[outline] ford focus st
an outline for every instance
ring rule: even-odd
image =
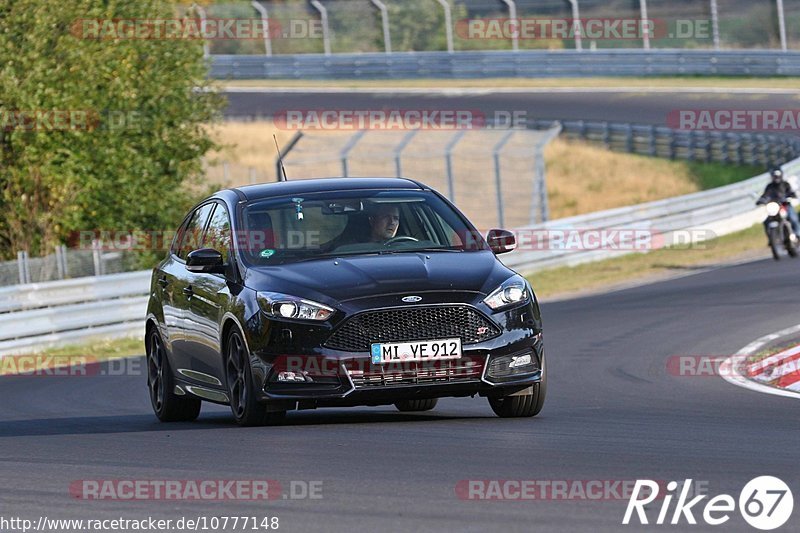
[[[495,257],[515,248],[514,235],[502,230],[491,230],[484,238],[446,198],[420,182],[404,179],[361,178],[307,180],[258,185],[220,191],[191,210],[178,230],[167,257],[153,271],[146,326],[148,388],[153,409],[161,421],[193,420],[198,416],[202,400],[229,405],[238,424],[253,425],[280,422],[290,410],[324,407],[394,405],[401,411],[433,410],[439,397],[484,396],[498,417],[532,417],[541,411],[546,391],[546,371],[539,306],[530,284]]]

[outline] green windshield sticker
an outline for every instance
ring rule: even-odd
[[[260,257],[264,258],[268,258],[272,257],[275,253],[276,251],[273,249],[265,249],[260,252]]]

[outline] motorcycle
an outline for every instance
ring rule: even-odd
[[[764,226],[768,241],[773,257],[776,261],[781,259],[782,253],[784,249],[789,256],[793,258],[798,256],[798,239],[793,230],[788,216],[787,209],[792,204],[792,199],[787,198],[779,199],[762,197],[758,200],[757,205],[765,205],[766,217],[764,222]]]

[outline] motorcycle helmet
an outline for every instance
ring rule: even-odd
[[[778,183],[782,182],[784,178],[784,174],[783,170],[779,167],[772,167],[769,172],[773,183]]]

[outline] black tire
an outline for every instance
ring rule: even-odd
[[[146,345],[147,351],[147,380],[150,399],[154,412],[161,422],[194,421],[199,415],[202,404],[201,400],[189,397],[179,396],[174,393],[175,382],[170,367],[166,349],[156,328],[152,328],[149,333]]]
[[[781,239],[779,234],[779,230],[775,229],[771,229],[768,234],[769,244],[774,260],[779,261],[781,258],[780,249],[782,245]]]
[[[532,394],[516,396],[490,397],[489,402],[492,409],[496,415],[502,418],[531,417],[536,416],[542,410],[546,395],[546,366],[543,357],[542,364],[542,378],[540,382],[532,385]]]
[[[798,257],[798,252],[797,248],[796,243],[793,239],[794,236],[792,228],[786,228],[785,232],[786,234],[784,241],[785,247],[789,256],[793,258]]]
[[[278,424],[285,419],[286,411],[267,411],[264,403],[258,402],[255,387],[253,383],[248,351],[239,331],[233,330],[227,338],[225,360],[226,380],[231,410],[237,424],[241,426],[254,426]]]
[[[394,404],[397,409],[402,412],[417,412],[428,411],[434,409],[438,402],[438,399],[432,398],[433,399],[405,400],[401,401]]]

